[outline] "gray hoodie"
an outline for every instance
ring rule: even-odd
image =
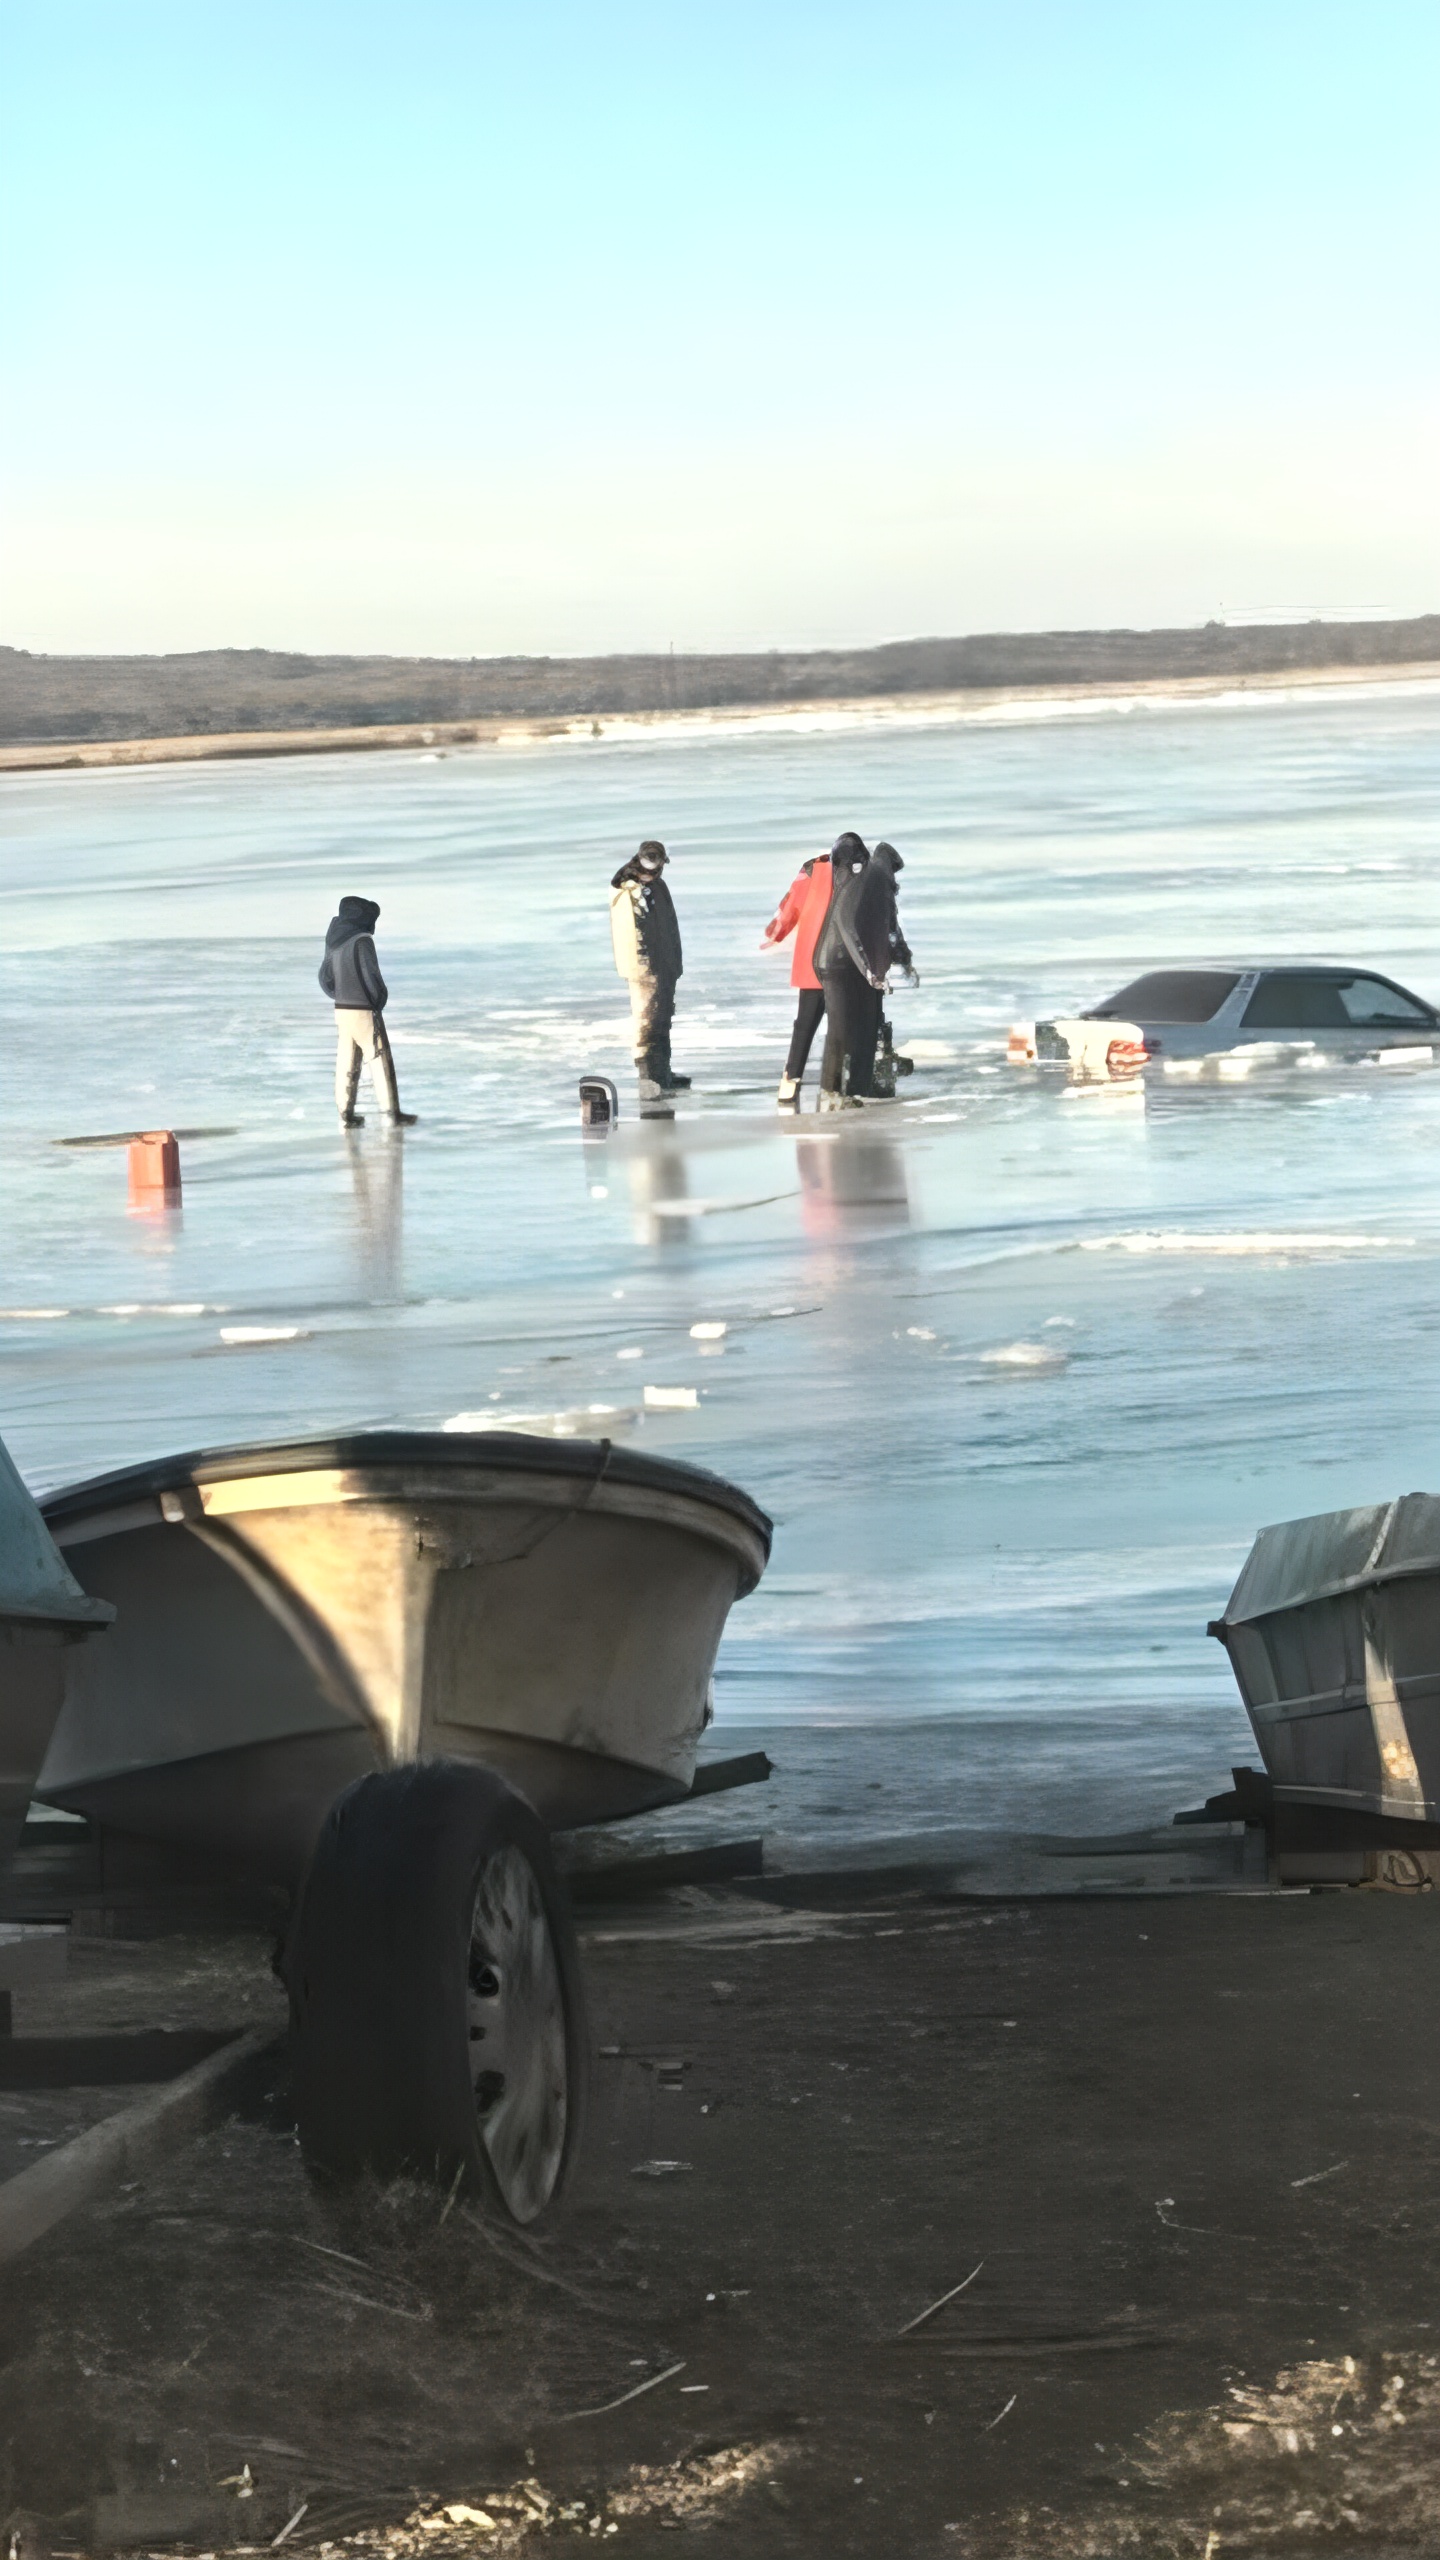
[[[319,972],[319,984],[338,1009],[382,1012],[389,996],[379,965],[372,932],[380,911],[377,903],[350,895],[340,900],[338,913],[327,927],[325,953]]]

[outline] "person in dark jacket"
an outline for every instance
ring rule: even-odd
[[[836,840],[831,857],[834,887],[826,917],[814,946],[814,966],[823,990],[826,1024],[818,1109],[829,1112],[859,1105],[852,1075],[847,1081],[846,1066],[865,1057],[867,1040],[871,1058],[878,1029],[878,1009],[875,1005],[875,981],[856,927],[859,904],[871,857],[859,836],[847,831]]]
[[[860,900],[859,931],[873,966],[883,974],[897,964],[910,982],[919,983],[911,952],[900,927],[898,916],[898,873],[904,869],[903,858],[892,845],[882,839],[875,847]]]
[[[677,983],[683,969],[681,939],[674,903],[663,875],[669,856],[659,840],[644,840],[635,855],[612,876],[610,906],[615,967],[630,989],[637,1074],[642,1098],[651,1099],[688,1088],[692,1079],[674,1072],[671,1057],[671,1036]]]
[[[346,895],[327,929],[324,955],[319,972],[319,985],[334,1005],[337,1031],[336,1102],[343,1127],[364,1125],[355,1108],[362,1065],[368,1061],[381,1113],[393,1123],[413,1126],[416,1116],[400,1109],[393,1059],[383,1018],[389,993],[380,970],[373,934],[380,910],[375,901]]]
[[[875,1058],[882,1017],[885,980],[891,967],[901,967],[911,985],[919,985],[912,955],[899,924],[897,874],[904,868],[903,859],[892,845],[882,840],[875,845],[854,902],[853,921],[857,960],[868,974],[867,1004],[859,1026],[859,1046],[850,1055],[849,1093],[860,1098],[875,1098]]]

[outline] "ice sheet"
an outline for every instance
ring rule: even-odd
[[[1401,696],[1002,728],[636,742],[15,778],[0,783],[6,1241],[0,1279],[0,1431],[37,1486],[188,1445],[355,1425],[529,1416],[534,1427],[609,1430],[732,1473],[777,1516],[773,1571],[731,1622],[718,1685],[720,1727],[850,1727],[858,1764],[896,1735],[919,1773],[925,1719],[945,1720],[934,1768],[950,1799],[965,1768],[984,1820],[1064,1828],[1139,1822],[1212,1788],[1252,1746],[1221,1652],[1203,1635],[1260,1523],[1440,1481],[1435,1364],[1440,1077],[1269,1067],[1230,1087],[1164,1084],[1124,1107],[1072,1107],[1003,1060],[1008,1021],[1092,1003],[1144,967],[1214,956],[1355,958],[1440,996],[1432,831],[1440,764],[1440,702]],[[755,945],[796,864],[847,823],[901,845],[903,911],[924,984],[892,1001],[898,1036],[926,1057],[897,1106],[840,1127],[773,1111],[791,1009],[786,964]],[[644,833],[666,837],[687,952],[675,1052],[697,1085],[672,1122],[639,1123],[607,922],[608,875]],[[378,896],[396,1059],[415,1131],[339,1133],[330,1100],[332,1025],[314,979],[325,921],[346,889]],[[238,1131],[183,1146],[183,1212],[130,1216],[122,1152],[59,1150],[52,1139],[153,1124]],[[582,1141],[575,1083],[587,1068],[617,1079],[623,1118],[614,1138]]]

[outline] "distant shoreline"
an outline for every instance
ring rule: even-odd
[[[497,715],[473,718],[89,740],[59,739],[0,745],[0,774],[94,769],[364,752],[432,752],[681,736],[702,737],[753,732],[799,734],[872,727],[977,725],[1042,706],[1103,709],[1107,704],[1223,702],[1256,696],[1440,686],[1440,660],[1388,664],[1297,666],[1261,671],[967,687],[962,691],[823,696],[799,701],[534,716]]]

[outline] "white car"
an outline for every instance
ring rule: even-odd
[[[1380,1050],[1429,1049],[1440,1035],[1440,1011],[1393,981],[1362,969],[1325,964],[1262,967],[1207,966],[1149,971],[1082,1016],[1015,1025],[1010,1032],[1008,1055],[1013,1063],[1059,1063],[1086,1077],[1132,1073],[1151,1063],[1191,1061],[1251,1046],[1304,1048],[1340,1057],[1362,1057]]]

